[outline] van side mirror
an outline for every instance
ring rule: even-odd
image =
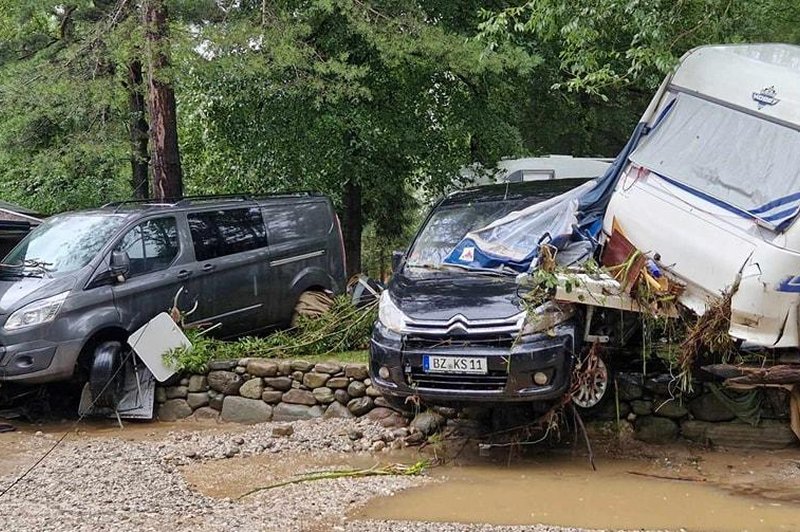
[[[111,255],[110,264],[110,271],[113,277],[115,277],[118,281],[122,282],[130,269],[130,258],[126,251],[113,251]]]
[[[397,272],[402,264],[405,258],[405,252],[401,250],[396,250],[392,252],[392,257],[391,264],[393,273]]]

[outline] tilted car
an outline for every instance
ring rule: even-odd
[[[526,308],[522,296],[524,290],[516,283],[516,271],[496,269],[464,269],[444,261],[468,232],[482,227],[511,213],[556,197],[583,184],[587,180],[551,180],[478,187],[451,194],[436,205],[426,219],[405,256],[398,256],[393,278],[382,295],[370,347],[370,369],[373,383],[389,400],[399,406],[412,395],[429,404],[449,404],[527,402],[548,402],[561,398],[568,391],[574,355],[582,349],[583,337],[579,319],[566,310],[560,314],[556,308],[551,318],[534,325],[526,322]]]
[[[186,198],[173,202],[121,202],[97,209],[54,215],[33,231],[6,256],[0,268],[0,382],[33,384],[67,380],[109,370],[96,365],[116,364],[128,335],[174,304],[190,313],[190,321],[220,325],[213,331],[222,337],[233,337],[288,325],[303,294],[312,291],[344,291],[344,254],[339,224],[329,198],[321,195],[302,193],[253,197],[243,196]]]

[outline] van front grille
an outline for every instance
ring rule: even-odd
[[[421,389],[452,390],[475,391],[501,391],[505,388],[508,378],[507,373],[496,371],[492,371],[487,375],[461,375],[425,373],[420,370],[412,370],[409,376],[409,385]]]

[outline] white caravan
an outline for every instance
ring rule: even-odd
[[[733,296],[730,334],[751,344],[780,348],[800,346],[800,221],[796,221],[800,210],[800,47],[778,44],[702,46],[687,53],[662,85],[644,115],[639,137],[615,186],[603,220],[603,234],[608,238],[614,222],[637,248],[659,258],[659,264],[687,285],[680,302],[702,315],[710,299],[740,283]]]

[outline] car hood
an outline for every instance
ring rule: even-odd
[[[52,278],[24,277],[8,280],[0,278],[0,315],[10,314],[30,302],[55,295],[71,289],[75,284],[75,276],[66,276],[68,277]]]
[[[514,277],[510,276],[498,276],[478,274],[466,271],[423,271],[411,274],[403,272],[396,274],[388,288],[391,297],[400,310],[407,316],[416,320],[447,320],[459,314],[470,320],[506,318],[517,314],[522,310]]]

